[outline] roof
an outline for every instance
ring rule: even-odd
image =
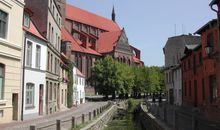
[[[203,46],[201,44],[197,44],[195,45],[187,45],[185,46],[184,55],[181,59],[182,60],[186,58],[188,55],[189,57],[189,55],[192,51],[196,51]]]
[[[23,26],[23,30],[33,35],[42,40],[47,41],[39,32],[37,28],[34,24],[30,18],[30,21],[29,28],[25,26]]]
[[[101,55],[101,54],[90,48],[85,48],[81,46],[80,45],[74,37],[63,27],[62,26],[61,32],[61,36],[62,40],[66,41],[70,41],[71,43],[71,49],[74,51],[85,53],[96,55],[102,56]]]
[[[116,44],[116,43],[121,35],[122,31],[116,31],[114,32],[109,32],[101,33],[97,42],[97,51],[100,53],[104,53],[113,51],[113,49]]]
[[[66,4],[66,18],[71,20],[86,24],[101,29],[108,31],[119,31],[120,29],[118,25],[114,22],[111,20],[95,14],[79,8],[69,4]]]
[[[85,75],[81,73],[81,72],[77,67],[76,69],[76,75],[83,77],[85,77]]]
[[[214,19],[210,21],[203,26],[198,30],[194,33],[196,34],[200,34],[207,29],[211,28],[215,25],[217,25],[217,19]]]
[[[139,59],[134,56],[133,57],[133,62],[137,63],[141,63],[140,59]]]

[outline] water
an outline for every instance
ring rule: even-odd
[[[125,110],[123,111],[119,111],[118,114],[116,114],[113,118],[113,120],[109,122],[104,130],[141,130],[138,126],[137,122],[135,122],[134,117],[134,116],[133,112],[129,112]]]

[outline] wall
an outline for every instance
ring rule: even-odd
[[[0,109],[2,112],[2,117],[0,117],[0,123],[12,121],[13,111],[12,97],[13,93],[17,94],[18,96],[18,102],[22,101],[21,100],[21,68],[22,46],[23,34],[22,27],[24,2],[23,0],[17,1],[19,0],[3,0],[5,1],[0,1],[0,9],[8,14],[8,19],[7,28],[6,39],[0,38],[0,63],[4,65],[5,67],[4,91],[4,96],[3,100],[0,100]],[[14,109],[17,109],[15,114],[14,116],[16,116],[19,121],[20,115],[20,104],[18,104],[17,108],[15,106]]]

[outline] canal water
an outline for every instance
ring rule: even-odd
[[[135,119],[134,109],[137,107],[137,104],[132,104],[132,106],[128,107],[128,110],[119,109],[117,113],[113,118],[112,121],[109,122],[104,130],[143,130],[138,126],[140,126],[136,120]]]

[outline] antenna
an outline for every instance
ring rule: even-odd
[[[174,34],[176,37],[176,24],[174,24]]]

